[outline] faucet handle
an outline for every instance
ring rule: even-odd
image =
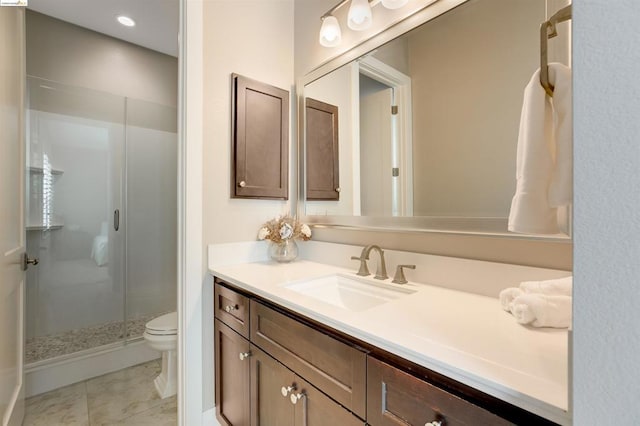
[[[351,256],[352,261],[353,260],[358,260],[360,261],[360,265],[359,270],[356,275],[362,276],[366,276],[370,275],[370,273],[368,269],[367,262],[368,258],[364,256],[359,256],[361,257],[355,256]]]
[[[405,284],[408,282],[404,274],[404,268],[415,269],[416,269],[416,265],[398,265],[396,269],[396,272],[392,281],[392,283],[401,284]]]

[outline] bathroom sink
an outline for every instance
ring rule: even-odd
[[[371,279],[350,276],[339,274],[334,274],[328,276],[287,284],[284,287],[296,292],[346,310],[356,312],[363,311],[389,302],[415,292],[413,289],[392,284],[379,283]]]

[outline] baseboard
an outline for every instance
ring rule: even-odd
[[[95,352],[86,352],[74,357],[67,357],[63,359],[37,363],[25,369],[25,384],[26,398],[62,387],[126,368],[135,365],[153,360],[160,357],[160,353],[150,348],[142,340],[124,345],[117,345]]]

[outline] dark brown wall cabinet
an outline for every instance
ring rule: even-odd
[[[311,200],[339,200],[340,187],[339,180],[338,107],[310,98],[306,98],[306,132],[306,199]]]
[[[289,130],[289,92],[233,73],[232,77],[233,99],[232,109],[233,113],[231,198],[251,198],[288,199],[288,162]]]

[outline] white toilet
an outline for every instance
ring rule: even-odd
[[[154,381],[156,389],[161,398],[166,398],[175,395],[177,390],[177,331],[178,325],[177,312],[173,312],[158,317],[148,322],[144,334],[145,341],[150,347],[158,351],[162,352],[162,370],[160,374]]]

